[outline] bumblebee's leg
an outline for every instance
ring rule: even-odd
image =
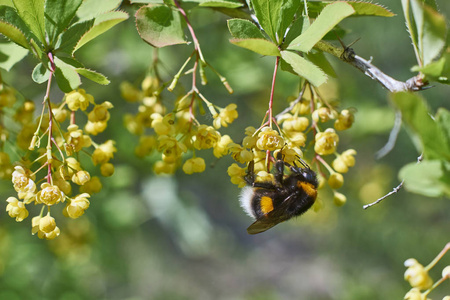
[[[245,175],[244,179],[249,185],[253,185],[255,181],[254,166],[254,160],[250,161],[248,167],[246,177]]]
[[[269,182],[255,182],[251,185],[254,187],[258,188],[262,188],[270,190],[275,190],[278,188],[273,183]]]
[[[278,184],[282,185],[283,181],[284,173],[284,166],[287,164],[282,158],[281,150],[277,155],[277,160],[275,164],[275,179]]]

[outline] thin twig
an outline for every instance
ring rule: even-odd
[[[404,183],[404,179],[403,179],[400,184],[396,187],[390,192],[384,196],[378,199],[374,202],[363,206],[363,209],[366,209],[372,206],[377,204],[386,198],[398,192],[402,187]],[[417,159],[417,164],[419,164],[423,159],[423,152]]]
[[[401,129],[402,121],[402,115],[401,111],[397,110],[395,116],[395,120],[394,125],[390,133],[388,141],[380,150],[376,152],[375,157],[378,160],[385,156],[386,155],[390,152],[391,152],[394,147],[399,133]]]
[[[291,105],[275,116],[275,117],[277,120],[282,116],[285,114],[290,112],[295,106],[296,105],[302,100],[304,93],[306,89],[307,84],[305,83],[297,98],[293,101],[292,101]]]
[[[328,53],[348,63],[361,71],[366,75],[379,83],[391,92],[411,91],[413,92],[428,89],[427,85],[428,83],[423,81],[421,75],[415,76],[405,81],[399,81],[391,77],[384,73],[370,62],[355,54],[354,49],[345,46],[344,48],[335,46],[327,42],[321,41],[316,44],[315,48]]]
[[[363,209],[366,209],[372,206],[377,204],[386,198],[396,193],[402,188],[404,181],[403,179],[402,182],[390,192],[384,196],[378,199],[374,202],[363,206]]]

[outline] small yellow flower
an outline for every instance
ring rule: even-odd
[[[55,219],[48,214],[47,215],[47,216],[40,218],[42,217],[37,217],[33,218],[32,223],[32,232],[33,234],[37,233],[39,238],[41,239],[46,238],[44,239],[50,240],[55,238],[60,235],[60,230],[56,225]]]
[[[73,124],[68,126],[67,130],[66,138],[68,145],[70,145],[72,150],[76,152],[79,152],[82,148],[91,146],[92,142],[91,138],[87,135],[83,135],[83,130],[79,129],[77,125]],[[68,151],[68,155],[71,155],[70,150]]]
[[[294,105],[291,111],[292,113],[296,114],[305,115],[309,115],[311,110],[311,105],[310,100],[304,99],[302,99],[302,100]],[[292,100],[290,103],[290,106],[292,106],[293,102]]]
[[[78,185],[83,185],[90,180],[90,176],[89,172],[82,170],[81,170],[77,172],[72,176],[72,182],[73,182]]]
[[[277,149],[281,149],[284,145],[285,144],[284,139],[280,136],[278,132],[269,127],[265,127],[261,129],[261,130],[258,134],[258,139],[256,145],[259,149],[273,151]]]
[[[80,186],[80,192],[83,193],[87,193],[91,195],[95,193],[97,193],[101,191],[102,187],[102,185],[99,177],[95,176],[93,177],[91,177],[90,181],[89,181],[82,186]]]
[[[348,167],[342,159],[342,157],[340,156],[333,160],[332,165],[333,169],[337,172],[342,173],[347,173],[348,171]]]
[[[302,132],[290,131],[285,133],[287,134],[285,135],[287,142],[290,147],[297,148],[305,146],[306,139],[306,135]]]
[[[125,81],[120,84],[120,90],[122,98],[129,102],[135,102],[139,101],[142,97],[143,96],[141,91],[131,84],[130,82]]]
[[[342,206],[346,203],[347,199],[345,195],[337,192],[334,192],[334,198],[333,196],[334,204],[337,206]]]
[[[100,168],[100,169],[102,176],[107,177],[108,177],[113,175],[115,170],[114,165],[110,163],[103,163]]]
[[[28,172],[26,172],[24,168],[20,166],[17,166],[13,169],[15,169],[12,174],[12,179],[13,185],[15,189],[18,194],[19,199],[23,199],[27,200],[24,202],[28,203],[30,198],[34,197],[34,195],[36,190],[36,186],[34,181],[30,178],[29,177]]]
[[[256,135],[255,137],[254,134],[256,131],[256,130],[254,127],[250,126],[245,129],[245,133],[246,135],[243,140],[242,145],[244,148],[251,149],[255,147],[258,139]]]
[[[409,291],[408,291],[404,297],[404,300],[427,300],[427,299],[426,295],[422,294],[418,288],[413,288]]]
[[[27,218],[29,214],[27,208],[26,210],[25,204],[14,197],[10,197],[6,200],[8,203],[6,210],[11,218],[16,218],[16,222],[20,222]]]
[[[335,152],[339,141],[339,137],[336,133],[333,128],[329,128],[324,131],[325,132],[320,132],[316,134],[315,139],[315,144],[314,148],[315,152],[319,154],[320,155],[327,155],[331,154]]]
[[[141,88],[145,95],[150,95],[159,88],[160,82],[157,76],[148,76],[147,75],[141,83]]]
[[[188,150],[187,149],[186,145],[178,141],[176,138],[165,135],[163,135],[158,137],[159,144],[158,149],[158,151],[162,152],[162,157],[163,161],[167,163],[172,164],[176,162],[181,158],[182,154],[186,152]]]
[[[354,122],[354,114],[349,110],[342,110],[334,124],[335,129],[340,131],[345,130],[350,128]]]
[[[175,173],[177,166],[177,164],[175,163],[168,163],[164,161],[157,161],[154,165],[154,169],[153,167],[155,174],[161,175],[159,174],[171,174]]]
[[[332,162],[332,166],[336,171],[340,173],[344,173],[348,172],[348,168],[354,166],[355,164],[355,160],[354,155],[356,155],[356,151],[354,149],[350,149],[345,151],[340,155]]]
[[[56,225],[55,219],[48,214],[46,216],[40,219],[39,224],[39,230],[45,233],[49,233],[53,231],[55,229]]]
[[[273,174],[266,171],[260,171],[258,172],[257,172],[255,180],[257,182],[270,182],[274,183],[275,182]]]
[[[316,123],[320,121],[321,122],[323,123],[335,118],[337,114],[337,113],[331,110],[330,108],[326,107],[321,107],[319,108],[313,112],[312,117],[312,118]]]
[[[433,282],[427,271],[416,259],[411,258],[406,260],[404,264],[407,269],[405,272],[404,277],[410,284],[413,288],[417,288],[421,290],[426,290],[432,286]]]
[[[73,219],[75,219],[79,217],[84,214],[85,210],[89,207],[90,203],[88,199],[91,196],[87,193],[82,193],[69,201],[69,202],[66,206],[63,212],[64,214],[65,215]]]
[[[217,143],[220,139],[220,133],[215,130],[212,126],[202,125],[201,125],[197,128],[197,132],[193,138],[194,140],[193,145],[197,150],[213,148]]]
[[[273,156],[276,157],[281,150],[283,161],[292,164],[297,161],[298,161],[298,157],[302,157],[303,155],[302,151],[298,148],[294,148],[284,147],[282,149],[276,150],[274,151]]]
[[[67,109],[61,108],[63,109],[57,108],[52,108],[52,112],[55,119],[58,123],[60,123],[64,122],[67,118],[69,114],[69,112]]]
[[[66,94],[66,102],[70,110],[75,111],[79,109],[84,110],[82,111],[86,110],[89,105],[89,103],[94,103],[94,99],[92,95],[86,93],[84,89],[78,89]]]
[[[239,167],[236,163],[234,163],[228,168],[227,172],[230,177],[232,183],[238,185],[239,188],[245,187],[246,183],[244,179],[244,178],[246,175],[246,169],[244,168]]]
[[[224,108],[219,110],[219,114],[216,114],[216,116],[213,116],[214,118],[213,124],[216,129],[223,127],[221,126],[226,127],[231,123],[238,117],[237,106],[237,105],[233,103],[228,105],[228,106]]]
[[[174,118],[174,114],[170,113],[164,116],[158,113],[153,113],[151,116],[152,121],[151,123],[151,127],[155,130],[156,134],[160,135],[170,135],[174,133],[174,129],[175,129],[174,125],[175,123]]]
[[[60,202],[64,202],[64,197],[65,197],[64,193],[60,190],[58,186],[50,184],[46,182],[41,185],[41,190],[37,193],[36,198],[36,203],[42,203],[49,206],[56,204]]]
[[[284,116],[286,117],[283,121],[282,126],[285,131],[293,131],[300,132],[304,131],[308,128],[309,124],[309,120],[305,117],[291,116],[293,115],[287,114]]]
[[[104,143],[100,145],[97,149],[95,149],[92,155],[92,160],[94,164],[95,165],[102,164],[107,162],[114,157],[114,153],[118,151],[114,145],[114,141],[113,140],[109,140]]]
[[[332,189],[336,189],[341,188],[344,182],[344,178],[342,174],[338,173],[332,173],[329,178],[328,180],[328,184]]]
[[[229,148],[228,146],[233,142],[230,136],[228,135],[224,135],[223,137],[222,135],[218,143],[214,146],[213,153],[215,157],[219,158],[225,155],[229,152]]]
[[[245,163],[249,162],[254,159],[253,158],[253,152],[246,149],[240,145],[235,143],[232,143],[228,145],[232,158],[236,161],[240,163]]]
[[[113,106],[109,101],[106,101],[98,105],[95,105],[91,112],[88,115],[88,120],[91,122],[105,122],[109,120],[110,118],[110,114],[108,110],[114,107]]]
[[[86,133],[93,135],[97,135],[102,132],[107,128],[107,124],[106,120],[104,123],[103,121],[95,122],[88,121],[85,126],[84,129]]]
[[[183,165],[182,170],[183,168],[184,173],[188,174],[199,173],[203,172],[205,169],[205,163],[204,159],[200,157],[195,157],[197,158],[191,158],[187,160],[186,161]]]
[[[355,160],[354,156],[358,153],[353,149],[351,149],[344,151],[341,155],[342,160],[343,160],[348,167],[353,167],[355,164]]]

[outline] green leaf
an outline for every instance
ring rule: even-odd
[[[56,43],[56,39],[58,35],[62,33],[68,26],[70,22],[74,17],[78,8],[81,4],[83,0],[46,0],[45,5],[45,27],[47,35],[48,35],[50,44],[53,45]]]
[[[352,16],[373,16],[388,17],[392,17],[396,15],[381,5],[373,3],[358,1],[345,1],[354,8],[355,12]],[[324,7],[333,1],[318,1],[316,2],[308,2],[309,11],[315,13],[320,12]]]
[[[431,197],[450,196],[450,162],[441,160],[425,160],[420,163],[412,163],[405,166],[399,171],[399,178],[404,181],[404,186],[408,191]]]
[[[32,77],[33,81],[39,84],[43,83],[49,80],[50,75],[51,73],[46,66],[43,65],[43,63],[38,63],[40,64],[37,64],[32,73]]]
[[[298,6],[299,1],[287,0],[252,0],[251,3],[255,12],[256,17],[259,23],[264,30],[268,35],[272,41],[279,45],[284,37],[284,32],[280,37],[281,30],[285,22],[292,22],[292,17],[288,21],[282,21],[283,15],[288,16],[291,11],[294,10],[291,16],[293,16],[296,10],[294,2]]]
[[[7,29],[3,31],[3,34],[8,37],[12,40],[16,39],[16,43],[28,49],[32,49],[29,42],[32,39],[38,42],[38,38],[32,33],[28,27],[23,21],[14,8],[6,6],[0,6],[0,21],[7,23],[15,28],[10,29],[6,26],[2,26]],[[25,39],[22,37],[24,35]],[[19,32],[18,34],[17,29]]]
[[[262,55],[269,56],[280,56],[280,53],[277,46],[272,42],[266,39],[230,39],[231,43],[243,48],[250,50]]]
[[[281,51],[281,56],[285,62],[289,64],[296,73],[300,76],[304,78],[317,87],[319,86],[327,80],[327,77],[323,71],[318,67],[314,64],[305,59],[299,55],[293,52],[289,51]]]
[[[319,51],[312,51],[304,55],[305,59],[306,58],[315,65],[319,67],[322,70],[329,76],[333,77],[337,77],[337,76],[333,68],[325,56],[323,52]]]
[[[243,3],[240,2],[236,0],[209,0],[205,1],[202,1],[199,5],[199,6],[204,7],[217,7],[230,8],[234,8],[243,7]]]
[[[139,34],[143,40],[152,46],[158,48],[178,44],[186,43],[183,27],[184,23],[179,13],[166,6],[157,5],[155,6],[145,6],[138,10],[136,14],[136,24]]]
[[[411,69],[412,71],[421,72],[426,76],[425,79],[427,80],[436,81],[445,84],[450,84],[450,47],[442,56],[439,60],[430,63],[422,67],[416,66]]]
[[[309,28],[310,24],[309,17],[305,16],[301,16],[295,20],[291,26],[285,37],[285,39],[283,43],[283,45],[289,45],[292,41],[293,40],[299,36]]]
[[[29,51],[19,46],[14,43],[0,43],[0,68],[2,68],[8,71],[18,62],[22,60],[29,52]]]
[[[68,93],[77,88],[78,88],[81,83],[80,78],[74,67],[64,62],[56,57],[55,62],[56,67],[54,75],[56,80],[59,87],[64,93]]]
[[[19,16],[29,28],[36,36],[41,43],[45,45],[45,32],[44,9],[44,0],[12,0]]]
[[[31,49],[31,47],[28,42],[24,34],[19,29],[12,25],[3,21],[0,21],[0,33],[4,35],[8,38],[13,42],[27,49]]]
[[[422,43],[419,39],[419,46],[423,54],[423,64],[426,65],[432,62],[441,52],[445,45],[447,30],[445,17],[437,12],[437,11],[428,6],[424,6],[424,21],[423,28]]]
[[[248,20],[240,19],[231,19],[227,21],[229,30],[233,37],[237,39],[266,39],[264,35],[258,27],[252,22]]]
[[[280,19],[279,24],[276,29],[278,39],[279,39],[278,43],[279,45],[283,42],[285,35],[286,37],[286,32],[290,25],[293,23],[295,14],[298,13],[300,16],[303,6],[301,6],[300,12],[299,10],[299,6],[300,8],[301,1],[293,0],[289,0],[291,1],[287,1],[282,5],[280,15]]]
[[[450,160],[450,146],[446,140],[444,131],[429,115],[427,106],[422,98],[416,94],[403,92],[392,94],[392,100],[401,111],[403,120],[421,142],[423,148],[418,150],[423,152],[425,158],[430,160],[437,159],[446,159]]]
[[[301,35],[293,40],[288,47],[289,50],[296,50],[304,52],[309,52],[315,44],[321,40],[325,35],[329,31],[342,20],[355,12],[352,6],[344,2],[335,2],[331,4],[326,6],[321,13],[308,29]]]
[[[14,7],[14,3],[13,5],[12,0],[0,0],[0,4],[1,6],[5,6]]]
[[[403,9],[413,44],[419,57],[419,61],[425,66],[431,63],[439,54],[445,45],[445,40],[447,31],[445,18],[434,9],[435,5],[431,6],[425,4],[430,1],[424,2],[420,0],[402,0]],[[410,7],[412,12],[410,16]]]
[[[76,68],[75,71],[79,74],[85,77],[90,80],[102,85],[108,85],[110,82],[104,75],[95,71],[84,68]]]
[[[122,1],[123,0],[83,0],[82,4],[78,9],[76,13],[77,17],[79,18],[78,22],[92,19],[98,16],[108,12],[113,11],[119,7]]]
[[[442,130],[444,134],[447,144],[450,145],[450,111],[444,108],[439,108],[435,117],[435,119],[439,126]]]
[[[135,3],[139,3],[154,4],[164,4],[164,0],[132,0],[129,2],[133,4]]]
[[[100,35],[119,23],[127,19],[128,18],[128,14],[124,12],[118,11],[110,12],[101,15],[95,18],[94,24],[85,35],[84,34],[75,47],[73,51],[74,52],[96,37]]]
[[[80,40],[83,36],[87,32],[91,29],[94,23],[94,20],[90,20],[79,23],[76,23],[72,25],[64,32],[59,37],[56,47],[55,51],[56,53],[60,51],[68,54],[73,55],[75,47]]]

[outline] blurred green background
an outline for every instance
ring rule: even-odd
[[[56,217],[62,235],[53,241],[40,240],[30,234],[31,216],[20,224],[5,213],[6,201],[0,213],[0,299],[249,299],[260,300],[285,299],[401,299],[410,288],[403,278],[405,260],[413,256],[426,266],[450,240],[450,199],[421,197],[403,190],[366,211],[361,207],[391,191],[400,181],[396,174],[403,165],[416,160],[418,153],[405,130],[401,131],[394,150],[381,160],[375,160],[374,155],[386,142],[394,122],[394,111],[390,105],[387,91],[352,67],[329,57],[339,76],[325,86],[333,99],[339,99],[341,108],[352,107],[357,109],[355,125],[341,135],[339,151],[352,148],[358,151],[356,166],[346,174],[344,187],[338,190],[347,196],[347,204],[342,207],[334,206],[331,193],[325,189],[318,194],[325,207],[317,213],[310,211],[300,218],[279,225],[264,234],[250,236],[245,231],[251,221],[240,209],[238,201],[239,189],[230,182],[226,169],[232,162],[230,156],[217,160],[207,152],[207,163],[215,164],[201,174],[186,175],[179,171],[172,177],[153,175],[151,158],[144,162],[134,156],[133,149],[139,140],[124,129],[122,121],[124,111],[135,112],[137,107],[120,98],[119,84],[126,79],[139,86],[152,59],[153,49],[140,39],[134,27],[134,6],[124,5],[131,17],[85,47],[77,56],[87,66],[106,74],[112,83],[106,87],[86,81],[82,85],[98,102],[109,101],[115,105],[108,130],[100,138],[117,140],[118,151],[114,160],[117,173],[103,181],[104,190],[91,198],[91,205],[84,216],[76,220]],[[210,83],[201,90],[209,100],[221,106],[237,102],[240,118],[222,132],[239,141],[244,135],[244,127],[259,125],[267,108],[274,61],[273,57],[262,57],[229,43],[225,16],[200,8],[190,16],[206,59],[228,79],[236,93],[229,95],[212,73],[207,73]],[[400,1],[379,0],[398,15],[392,18],[365,17],[346,19],[342,25],[349,30],[345,43],[361,38],[353,47],[357,54],[367,59],[373,56],[373,63],[392,77],[405,80],[415,75],[408,70],[415,64],[414,53],[405,27]],[[32,82],[30,75],[34,62],[29,58],[3,75],[4,80],[38,103],[43,98],[45,87]],[[164,63],[161,75],[169,81],[192,50],[192,44],[160,49],[159,54]],[[298,80],[291,75],[280,73],[276,80],[276,112],[286,107],[286,98],[298,91]],[[439,85],[422,93],[434,113],[438,106],[449,108],[450,87]],[[447,281],[428,296],[433,300],[450,294],[450,285]],[[430,272],[434,279],[440,278],[441,270],[450,263],[450,253]],[[14,195],[11,182],[0,182],[1,199]],[[450,15],[450,2],[443,0],[439,2],[442,14]],[[55,89],[52,98],[63,97]]]

